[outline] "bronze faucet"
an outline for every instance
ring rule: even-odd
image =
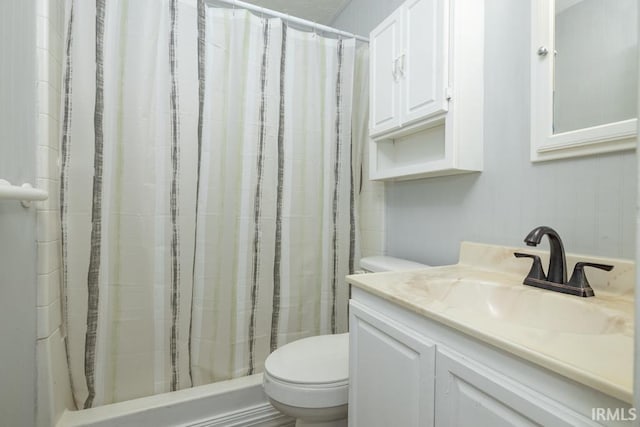
[[[543,236],[547,234],[550,244],[550,257],[547,277],[547,281],[559,284],[566,284],[566,260],[564,248],[562,241],[558,233],[553,229],[547,226],[539,226],[534,229],[525,237],[524,242],[529,246],[535,247],[540,243]]]
[[[550,244],[550,256],[548,272],[545,276],[539,256],[519,252],[513,253],[517,258],[525,257],[532,258],[533,262],[532,267],[527,276],[524,280],[523,284],[553,291],[585,297],[595,296],[594,292],[590,285],[584,272],[584,267],[592,267],[609,271],[614,267],[610,265],[581,262],[576,263],[571,279],[567,282],[566,267],[566,260],[564,248],[562,241],[558,233],[553,229],[547,226],[540,226],[535,228],[525,237],[524,242],[529,246],[537,246],[541,241],[543,236],[547,234]]]

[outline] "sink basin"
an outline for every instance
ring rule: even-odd
[[[458,280],[435,280],[421,283],[421,295],[430,300],[442,310],[449,311],[458,311],[487,317],[491,319],[526,327],[548,331],[578,334],[610,334],[624,332],[630,328],[625,317],[621,314],[595,303],[593,299],[587,300],[577,297],[521,286],[513,286],[466,279]],[[412,288],[417,288],[415,283]]]

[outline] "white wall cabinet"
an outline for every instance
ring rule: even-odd
[[[448,101],[445,97],[447,82],[446,38],[444,33],[445,23],[447,19],[444,0],[409,0],[371,32],[371,77],[372,91],[371,128],[370,133],[372,137],[379,136],[409,124],[443,114],[447,111]]]
[[[410,311],[354,286],[350,303],[350,370],[349,427],[431,426],[462,427],[475,425],[496,427],[519,426],[619,426],[630,425],[626,420],[592,420],[593,408],[619,409],[629,414],[630,405],[505,352],[449,327]]]
[[[355,303],[350,306],[350,380],[358,385],[357,390],[351,387],[349,399],[349,417],[351,426],[383,427],[387,426],[420,427],[433,426],[434,400],[435,345],[427,339],[379,314]]]
[[[482,0],[408,0],[370,33],[370,135],[372,139],[370,154],[370,179],[406,179],[478,171],[482,170],[482,138],[484,13]]]
[[[606,2],[587,2],[574,8],[569,7],[581,2],[567,2],[564,10],[557,10],[561,5],[553,0],[533,0],[531,4],[531,43],[530,47],[531,81],[531,161],[536,162],[635,149],[637,145],[637,119],[633,113],[635,108],[637,72],[627,64],[635,63],[636,53],[636,5],[634,1],[618,2],[613,10]],[[586,40],[584,35],[570,30],[571,26],[589,28],[588,33],[592,34],[593,40]]]

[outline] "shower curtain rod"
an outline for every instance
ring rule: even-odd
[[[298,24],[325,32],[331,33],[369,43],[369,39],[355,34],[343,31],[307,20],[265,8],[249,3],[238,0],[208,0],[209,4],[218,3],[222,3],[234,6],[235,7],[243,8],[263,14],[283,19],[283,20]]]

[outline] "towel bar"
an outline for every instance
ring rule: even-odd
[[[49,197],[47,191],[35,188],[33,188],[30,184],[26,183],[21,186],[12,185],[9,181],[0,178],[0,200],[20,200],[22,205],[25,207],[29,207],[32,201],[40,201],[45,200]]]

